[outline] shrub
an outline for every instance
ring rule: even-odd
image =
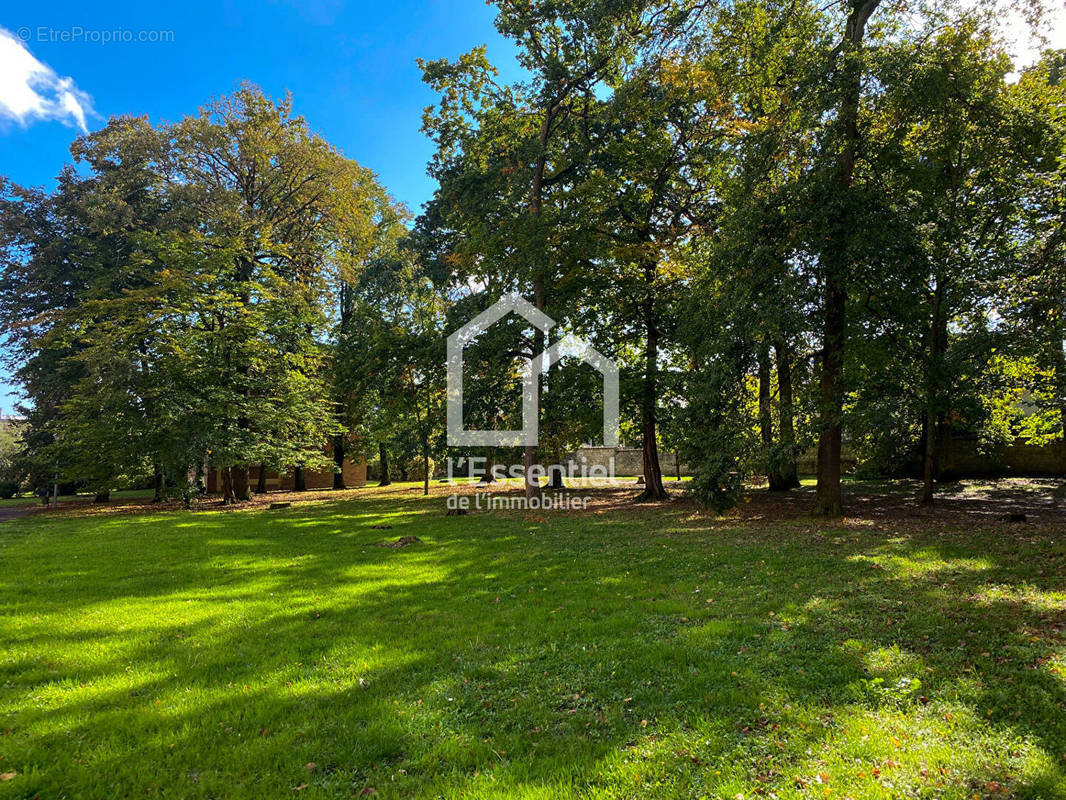
[[[426,476],[423,458],[420,456],[409,460],[406,466],[406,471],[407,479],[411,481],[424,481]],[[428,462],[430,478],[434,475],[435,463],[431,457]]]
[[[19,487],[17,483],[9,481],[0,482],[0,498],[5,500],[13,498],[18,493]]]
[[[703,463],[697,466],[693,477],[687,488],[701,506],[712,509],[716,514],[721,514],[735,506],[739,499],[742,488],[742,479],[734,460],[727,457],[707,457]]]

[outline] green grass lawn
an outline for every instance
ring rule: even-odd
[[[0,508],[16,508],[42,506],[41,500],[38,496],[30,494],[23,494],[12,498],[0,499]],[[152,498],[153,490],[133,489],[135,490],[119,490],[111,493],[112,501],[127,501],[133,499]],[[91,502],[94,496],[91,492],[78,495],[61,495],[59,499],[63,503],[75,501]]]
[[[0,524],[0,797],[346,798],[353,797],[601,798],[798,797],[1066,797],[1066,527],[842,524],[828,527],[808,519],[755,523],[699,515],[682,503],[657,511],[624,508],[596,514],[478,514],[446,518],[443,499],[394,486],[388,494],[367,488],[346,502],[299,505],[282,511],[174,512],[34,516]],[[375,543],[409,534],[425,543],[395,550]]]
[[[23,494],[10,498],[0,498],[0,509],[5,508],[13,508],[30,507],[42,504],[39,497],[29,494]],[[74,500],[76,496],[63,495],[59,498],[63,501]]]

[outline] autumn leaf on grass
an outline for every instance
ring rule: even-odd
[[[0,773],[0,781],[7,781],[11,780],[17,776],[17,772],[11,771],[9,772]]]

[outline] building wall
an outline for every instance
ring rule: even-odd
[[[363,487],[366,483],[366,461],[362,459],[354,463],[345,458],[342,469],[346,487],[351,488]],[[307,470],[304,475],[307,490],[328,489],[333,488],[334,474],[333,470],[317,471]],[[266,487],[268,491],[290,491],[294,485],[294,473],[290,469],[283,475],[268,470],[266,477]],[[217,469],[212,468],[208,471],[205,482],[208,494],[218,494],[221,490],[221,480]],[[259,466],[251,466],[249,470],[249,480],[254,490],[259,478]]]
[[[964,477],[996,476],[1013,474],[1023,476],[1060,475],[1066,474],[1066,443],[1061,440],[1042,446],[1034,445],[1023,439],[1017,439],[1012,443],[994,447],[986,452],[981,450],[977,436],[958,433],[950,439],[945,452],[941,454],[940,469]],[[817,447],[799,455],[796,467],[801,474],[814,474],[817,467]],[[842,470],[847,473],[857,468],[857,457],[845,444],[842,448]],[[917,454],[906,464],[905,471],[919,477],[922,471],[921,456]]]
[[[342,468],[345,486],[349,488],[360,487],[366,485],[366,460],[360,460],[357,464],[345,459]],[[307,490],[316,489],[328,489],[333,487],[334,475],[333,470],[321,471],[305,470],[305,482]],[[268,489],[272,479],[278,481],[280,490],[291,490],[294,485],[294,474],[291,470],[279,478],[269,472],[267,477]]]
[[[815,474],[817,470],[818,447],[814,446],[797,456],[797,472],[801,474]],[[858,467],[858,459],[854,452],[844,443],[841,448],[841,469],[843,473],[853,472]]]

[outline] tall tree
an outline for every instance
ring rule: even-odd
[[[480,47],[453,63],[442,61],[422,63],[426,81],[443,96],[437,106],[427,111],[423,126],[439,146],[429,171],[441,184],[424,217],[424,229],[447,241],[447,263],[460,283],[492,275],[497,282],[529,295],[535,305],[561,324],[573,310],[574,292],[582,288],[572,278],[588,256],[575,255],[581,244],[568,236],[567,215],[576,211],[566,197],[577,171],[586,162],[587,110],[597,102],[597,93],[605,92],[664,15],[663,10],[649,15],[641,2],[500,2],[496,27],[519,46],[519,61],[530,77],[526,83],[502,87]],[[539,491],[533,472],[537,451],[531,447],[524,450],[527,497]],[[544,351],[544,335],[534,330],[527,358]]]
[[[383,195],[372,174],[347,160],[292,115],[290,100],[275,103],[249,85],[191,118],[156,130],[144,120],[119,118],[71,148],[85,170],[66,169],[54,194],[46,195],[5,184],[2,250],[5,265],[0,301],[20,379],[31,399],[32,444],[42,460],[40,478],[79,477],[102,491],[125,477],[152,473],[160,495],[165,481],[192,491],[188,475],[201,471],[205,458],[222,470],[226,501],[248,498],[247,464],[258,463],[277,469],[330,464],[321,447],[337,427],[326,367],[330,280],[378,225],[366,197]]]
[[[249,500],[248,464],[259,463],[281,470],[287,465],[325,466],[321,447],[337,429],[328,387],[322,339],[328,324],[324,302],[331,262],[345,257],[349,226],[361,221],[354,194],[366,180],[359,168],[310,131],[305,120],[293,114],[291,97],[275,102],[247,84],[174,127],[175,160],[182,179],[198,189],[195,196],[204,236],[228,253],[229,267],[209,275],[213,301],[198,320],[213,334],[214,385],[220,390],[212,461],[222,472],[225,501]]]
[[[1014,104],[1027,120],[1026,128],[1033,137],[1038,157],[1025,175],[1025,197],[1018,226],[1021,267],[1004,285],[1006,290],[1000,305],[1013,333],[1011,345],[1018,354],[1032,356],[1046,377],[1042,386],[1033,386],[1030,394],[1057,412],[1060,434],[1066,439],[1066,259],[1066,96],[1066,50],[1047,51],[1038,63],[1024,72],[1017,84],[1010,89]]]
[[[713,223],[717,176],[732,116],[703,66],[676,55],[652,60],[617,84],[611,97],[589,109],[591,131],[587,166],[574,190],[585,208],[598,210],[576,229],[593,243],[595,257],[590,260],[591,283],[614,320],[623,322],[620,331],[633,335],[640,345],[638,398],[644,482],[642,500],[666,500],[658,451],[658,414],[661,364],[675,343],[681,297],[692,275],[680,249],[696,233],[708,230]]]
[[[837,134],[834,138],[835,157],[830,185],[832,196],[827,199],[829,223],[825,249],[820,254],[822,273],[822,326],[820,394],[821,430],[818,445],[816,512],[828,516],[840,516],[843,512],[841,489],[841,462],[844,358],[846,342],[847,296],[850,277],[853,270],[852,240],[862,233],[862,221],[854,186],[856,160],[860,147],[859,111],[864,70],[863,47],[868,22],[881,0],[848,0],[846,7],[848,12],[840,45],[835,78]]]

